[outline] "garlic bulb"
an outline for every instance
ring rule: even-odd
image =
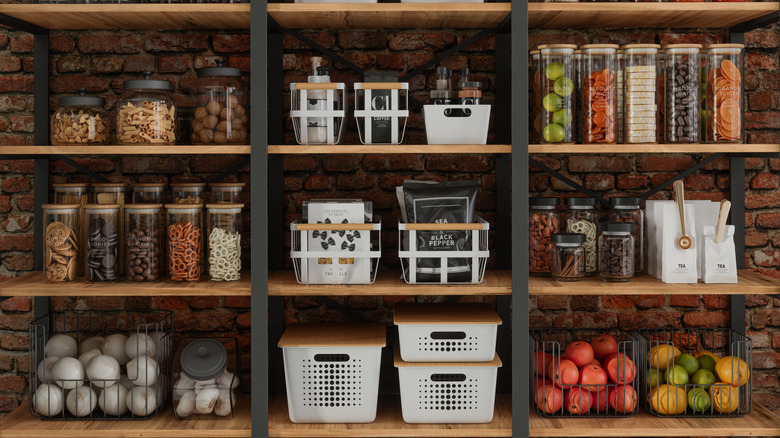
[[[196,411],[201,414],[210,414],[213,410],[219,396],[219,390],[215,387],[208,387],[210,388],[205,388],[197,394],[196,399]]]
[[[152,338],[144,333],[136,333],[127,338],[125,345],[125,352],[128,358],[131,359],[141,356],[146,356],[155,357],[156,351],[156,346]]]
[[[86,339],[79,344],[78,348],[79,354],[83,354],[94,349],[101,349],[106,339],[101,336],[95,336]]]
[[[225,370],[220,376],[216,378],[216,385],[221,389],[225,388],[229,388],[234,389],[238,387],[239,383],[239,378],[229,371]]]
[[[81,417],[86,416],[93,412],[97,404],[98,400],[97,394],[88,386],[82,386],[70,391],[66,397],[66,407],[71,414],[77,417]]]
[[[51,369],[54,364],[60,359],[60,357],[54,356],[48,356],[42,361],[40,363],[37,368],[37,372],[38,380],[42,383],[47,383],[47,380],[53,379],[53,375]],[[51,383],[56,383],[55,381]]]
[[[195,381],[195,385],[194,390],[197,396],[203,389],[210,388],[215,388],[217,387],[215,379],[211,379],[209,380],[199,381]]]
[[[141,416],[147,416],[155,410],[157,405],[157,400],[154,392],[151,388],[141,387],[136,387],[127,394],[126,401],[127,407],[134,415]]]
[[[45,344],[45,356],[70,357],[76,357],[78,353],[78,346],[75,339],[67,335],[59,334],[51,337]]]
[[[32,400],[33,408],[39,415],[46,416],[52,416],[60,414],[62,412],[64,397],[63,389],[56,385],[43,383],[36,390]]]
[[[144,387],[152,385],[157,381],[159,367],[158,369],[157,363],[153,358],[146,356],[140,356],[131,360],[127,364],[127,373],[128,377],[135,385]]]
[[[72,389],[85,384],[85,369],[83,364],[77,359],[73,357],[63,357],[53,365],[51,370],[52,378],[65,389]]]
[[[102,351],[96,348],[81,354],[78,359],[85,367],[87,367],[89,360],[96,356],[101,355],[102,355]]]
[[[98,403],[100,407],[107,415],[120,416],[124,414],[129,410],[126,402],[129,391],[122,385],[115,384],[105,388],[103,390],[98,398]]]
[[[113,334],[105,338],[102,348],[103,354],[108,355],[116,359],[119,364],[123,365],[127,363],[129,359],[125,351],[125,348],[127,337],[121,334]]]
[[[120,366],[116,359],[108,355],[99,355],[92,358],[87,364],[86,373],[92,384],[98,387],[104,387],[113,385],[120,377]]]
[[[193,391],[195,387],[195,381],[191,379],[182,373],[177,381],[174,386],[175,391],[176,395],[182,397],[186,392]]]
[[[232,409],[235,405],[236,401],[236,396],[234,391],[230,389],[219,389],[219,394],[216,403],[214,407],[214,414],[218,416],[226,416],[231,415]]]
[[[181,418],[185,418],[195,413],[196,396],[194,391],[187,391],[182,393],[175,410],[177,416]]]

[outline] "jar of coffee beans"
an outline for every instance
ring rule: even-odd
[[[559,232],[559,216],[557,210],[558,198],[552,197],[530,198],[529,231],[529,246],[530,274],[540,276],[551,276],[552,266],[551,260],[553,244],[551,238],[553,234]]]
[[[552,275],[555,280],[560,281],[579,281],[585,276],[586,266],[586,254],[583,244],[586,240],[586,235],[578,233],[557,233],[552,235],[552,240],[555,246],[552,251]]]
[[[163,251],[162,246],[162,216],[161,212],[162,204],[133,204],[125,207],[125,222],[127,226],[125,235],[126,247],[126,280],[133,282],[149,282],[158,281],[161,277]]]
[[[622,223],[610,222],[599,224],[600,233],[598,246],[599,250],[599,273],[602,280],[608,282],[628,282],[634,274],[634,239],[632,235],[635,225],[631,223]]]
[[[196,69],[198,78],[192,89],[195,105],[192,121],[192,144],[248,144],[248,94],[244,83],[241,77],[241,69],[222,66],[222,60],[216,60],[216,67],[207,67]]]

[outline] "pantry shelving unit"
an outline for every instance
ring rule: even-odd
[[[168,155],[214,155],[237,154],[250,154],[250,145],[209,146],[205,145],[148,146],[142,145],[133,146],[121,145],[113,145],[111,146],[25,146],[21,150],[19,146],[0,146],[0,156],[7,155],[39,155],[43,156],[54,155]]]
[[[733,153],[740,149],[742,153],[750,154],[759,153],[780,153],[780,144],[739,144],[715,143],[709,144],[691,143],[689,144],[613,144],[609,145],[597,144],[529,144],[529,153],[536,154],[647,154],[674,153]]]

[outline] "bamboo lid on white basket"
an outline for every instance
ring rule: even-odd
[[[501,325],[502,321],[496,312],[489,304],[483,303],[432,303],[424,304],[400,303],[394,305],[394,321],[395,325],[428,324],[492,324]]]
[[[501,367],[502,363],[496,352],[492,361],[486,362],[406,362],[401,359],[400,353],[400,349],[397,345],[394,351],[394,367],[435,367],[439,368],[444,367]]]
[[[279,347],[285,348],[290,347],[384,347],[386,343],[386,325],[375,323],[308,323],[306,324],[293,324],[288,327],[278,343]]]

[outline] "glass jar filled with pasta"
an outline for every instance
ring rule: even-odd
[[[125,219],[126,227],[125,240],[126,252],[125,256],[126,264],[126,280],[133,282],[151,282],[158,281],[163,274],[164,263],[163,258],[162,204],[133,204],[125,207]]]
[[[211,194],[211,203],[227,203],[234,204],[241,203],[241,193],[245,185],[243,182],[227,182],[225,183],[210,183],[209,186]]]
[[[117,204],[87,204],[84,209],[84,221],[82,228],[85,234],[83,257],[85,279],[89,282],[100,282],[115,281],[119,279],[118,269],[120,261],[119,253],[120,229],[119,211],[121,207]]]
[[[52,145],[106,145],[111,143],[111,125],[108,112],[105,108],[105,99],[94,96],[87,96],[84,89],[79,89],[79,95],[62,97],[58,101],[58,108],[51,117],[50,134]]]
[[[585,273],[588,275],[594,275],[597,271],[597,248],[596,250],[597,237],[598,215],[596,209],[597,199],[585,197],[567,197],[564,201],[569,210],[563,213],[563,218],[567,233],[579,233],[584,235],[585,239],[582,245],[585,252]]]
[[[206,183],[196,182],[184,182],[182,183],[172,183],[170,184],[172,192],[173,203],[180,204],[201,204],[205,203],[205,193]]]
[[[129,80],[124,82],[124,91],[117,102],[116,127],[117,144],[123,145],[138,144],[155,144],[159,145],[176,144],[176,130],[177,110],[174,98],[170,90],[170,83],[166,80],[150,80],[151,72],[144,72],[144,79]]]
[[[206,204],[208,234],[206,239],[207,243],[207,262],[209,277],[212,281],[236,281],[241,279],[241,211],[244,204]]]
[[[44,259],[43,268],[44,274],[48,281],[57,282],[75,281],[77,277],[78,255],[80,244],[77,230],[78,224],[78,215],[81,204],[66,204],[62,205],[52,204],[46,204],[42,206],[44,218]]]
[[[171,281],[197,281],[201,280],[202,256],[202,204],[166,204],[168,255],[168,276]]]
[[[728,142],[737,143],[743,141],[743,132],[742,117],[745,109],[743,101],[743,44],[714,44],[706,47],[707,83],[706,114],[706,142]]]
[[[128,183],[92,183],[92,202],[98,204],[118,204],[122,205],[125,204],[125,199]]]
[[[658,93],[658,50],[661,45],[653,44],[629,44],[623,46],[624,60],[624,91],[623,95],[624,107],[624,134],[626,143],[654,143],[658,142],[657,133],[658,107],[657,103]]]
[[[574,51],[578,46],[570,44],[550,44],[540,46],[540,90],[541,104],[540,121],[541,137],[542,143],[570,143],[574,142],[573,129],[573,122],[575,79]]]
[[[617,138],[615,118],[616,114],[616,51],[619,46],[610,44],[591,44],[582,46],[582,50],[580,70],[581,92],[580,104],[582,109],[580,126],[581,130],[582,142],[586,144],[597,143],[616,143]]]
[[[136,183],[131,186],[132,191],[131,198],[133,204],[163,204],[165,201],[165,192],[166,184],[162,183]]]

